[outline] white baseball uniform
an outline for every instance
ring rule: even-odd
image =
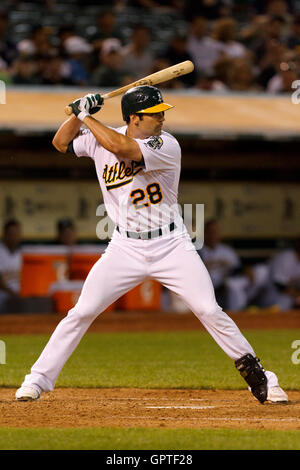
[[[154,279],[179,295],[195,314],[222,349],[235,361],[248,353],[255,356],[253,349],[234,323],[216,302],[212,283],[207,270],[192,243],[177,209],[177,195],[180,172],[181,149],[176,139],[164,131],[160,135],[143,140],[137,139],[145,162],[139,163],[117,157],[102,147],[89,130],[82,130],[72,143],[76,156],[90,156],[94,161],[98,178],[108,214],[119,228],[114,231],[112,238],[104,254],[95,264],[88,275],[77,303],[57,327],[41,355],[25,379],[23,385],[37,385],[44,391],[52,390],[61,369],[80,341],[94,319],[113,302],[146,279]],[[115,130],[120,133],[126,134],[127,125]],[[150,239],[147,231],[153,232]]]

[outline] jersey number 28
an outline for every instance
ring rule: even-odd
[[[133,205],[134,205],[136,210],[144,208],[149,206],[149,203],[153,204],[157,204],[162,200],[163,196],[160,187],[161,186],[157,183],[152,183],[147,185],[145,191],[142,189],[136,189],[132,191],[131,190],[130,196],[132,200]],[[141,201],[144,201],[146,197],[147,192],[147,196],[148,202],[141,203]]]

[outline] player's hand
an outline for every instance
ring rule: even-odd
[[[104,101],[100,94],[98,93],[96,94],[88,94],[83,97],[82,100],[86,100],[85,103],[85,108],[88,108],[89,112],[91,115],[96,113],[96,112],[100,111],[104,102]]]
[[[72,109],[74,115],[78,118],[83,121],[85,117],[94,114],[100,110],[104,101],[100,94],[89,94],[69,104]]]

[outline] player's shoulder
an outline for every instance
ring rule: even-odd
[[[162,131],[162,138],[165,139],[170,142],[174,145],[180,149],[180,145],[178,141],[174,135],[169,133],[170,132]]]
[[[179,147],[179,143],[177,139],[171,134],[165,131],[162,131],[161,135],[162,139],[165,139],[174,143],[175,145],[176,143]]]
[[[168,132],[162,131],[160,135],[151,136],[143,140],[145,146],[151,149],[156,151],[160,151],[160,149],[163,153],[167,152],[168,154],[168,150],[172,150],[172,154],[175,151],[180,153],[181,149],[179,144],[176,138]]]
[[[94,145],[95,148],[97,148],[101,147],[100,143],[97,140],[93,133],[89,129],[85,127],[81,127],[80,131],[79,132],[78,137],[84,138],[86,140],[92,145]],[[127,126],[123,126],[118,128],[114,128],[110,126],[105,126],[117,132],[125,135],[126,129]]]
[[[92,132],[86,127],[84,126],[82,126],[79,131],[76,137],[76,138],[80,140],[84,140],[86,142],[92,142],[96,143],[96,139]]]

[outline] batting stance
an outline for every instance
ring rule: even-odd
[[[165,112],[174,107],[164,102],[160,91],[154,86],[138,86],[127,91],[122,97],[122,114],[126,125],[117,129],[107,127],[91,116],[102,108],[103,100],[100,95],[88,95],[70,104],[74,114],[62,124],[53,140],[53,145],[62,153],[72,153],[79,157],[87,156],[93,159],[107,212],[116,225],[112,238],[104,254],[95,264],[88,275],[77,303],[58,325],[41,355],[16,393],[16,400],[38,400],[42,393],[53,390],[60,371],[95,318],[117,299],[146,279],[154,279],[180,296],[194,313],[214,339],[235,364],[255,398],[262,402],[286,402],[288,398],[284,391],[280,388],[275,374],[262,368],[251,346],[231,319],[217,303],[209,274],[194,247],[176,207],[181,158],[181,150],[176,138],[162,130]],[[80,129],[83,122],[87,129]]]

